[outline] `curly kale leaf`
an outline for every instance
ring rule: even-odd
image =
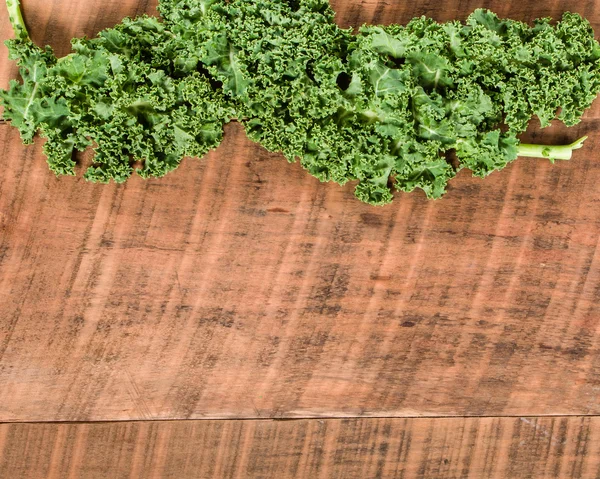
[[[22,84],[11,79],[8,91],[0,90],[0,97],[4,106],[4,118],[11,121],[12,125],[19,129],[22,138],[25,143],[32,143],[34,135],[43,123],[56,127],[62,124],[68,117],[70,112],[63,99],[58,98],[46,84],[47,71],[56,63],[56,59],[49,48],[42,50],[29,41],[16,39],[5,42],[9,50],[9,58],[16,60],[19,67],[19,72],[23,80]]]
[[[73,40],[74,53],[57,60],[49,49],[42,50],[34,46],[29,39],[11,40],[8,44],[12,57],[18,61],[23,83],[12,82],[8,91],[0,93],[5,109],[4,117],[20,129],[23,140],[30,143],[37,130],[47,139],[44,148],[51,170],[58,174],[74,174],[73,152],[94,145],[94,163],[85,174],[86,179],[97,182],[125,181],[134,171],[134,162],[139,161],[143,165],[135,169],[141,177],[162,176],[177,167],[184,156],[202,157],[207,151],[218,146],[222,138],[223,125],[235,114],[220,90],[213,89],[209,78],[196,71],[180,77],[172,57],[174,37],[157,18],[141,17],[134,20],[126,19],[114,28],[103,31],[93,40]]]

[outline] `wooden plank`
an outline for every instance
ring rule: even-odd
[[[90,185],[79,178],[54,178],[48,171],[38,146],[23,147],[13,129],[0,127],[0,421],[341,416],[599,414],[600,259],[596,252],[600,233],[598,139],[594,135],[572,161],[551,165],[545,161],[521,160],[484,181],[461,174],[444,200],[430,203],[420,193],[399,195],[394,204],[380,209],[355,201],[350,187],[321,184],[295,166],[247,141],[239,125],[229,125],[224,144],[204,160],[189,160],[176,172],[161,180],[133,179],[123,186]],[[153,10],[129,1],[103,18],[84,2],[26,2],[26,13],[39,39],[94,32],[125,14]],[[416,14],[458,17],[475,6],[472,2],[337,2],[340,23],[403,21]],[[562,1],[525,5],[521,2],[483,2],[503,14],[526,19],[570,9],[581,11],[598,24],[600,4]],[[538,140],[563,142],[598,129],[592,114],[586,122],[570,130],[554,127],[536,135]],[[53,46],[64,49],[63,38]]]
[[[597,478],[600,471],[600,418],[580,417],[521,417],[513,418],[399,419],[365,419],[270,421],[260,420],[196,421],[72,424],[0,424],[0,477],[19,479],[108,478],[203,478],[325,478],[329,479],[396,478],[470,478],[485,479]]]
[[[600,227],[600,171],[592,151],[599,146],[595,139],[573,162],[553,165],[542,161],[520,161],[483,182],[462,174],[445,200],[431,203],[418,194],[400,196],[391,207],[375,208],[358,203],[349,188],[321,184],[293,166],[247,142],[240,127],[233,124],[221,149],[203,161],[189,160],[168,178],[149,181],[134,179],[123,186],[89,185],[80,178],[53,178],[36,147],[22,147],[11,129],[0,130],[2,146],[0,302],[0,417],[5,420],[71,420],[143,418],[274,417],[328,415],[598,414],[600,260],[596,253]]]

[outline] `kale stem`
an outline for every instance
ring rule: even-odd
[[[16,37],[21,40],[28,40],[29,36],[21,13],[20,4],[19,0],[6,0],[6,3],[9,16],[9,19]]]
[[[549,145],[520,144],[518,148],[518,156],[536,158],[546,158],[552,160],[571,160],[573,150],[581,148],[584,142],[588,137],[584,136],[573,143],[568,145],[560,145],[562,146]]]

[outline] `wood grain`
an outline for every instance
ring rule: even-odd
[[[579,417],[545,418],[513,418],[398,419],[295,420],[291,421],[196,421],[75,424],[44,424],[0,425],[0,477],[15,479],[61,479],[65,478],[100,479],[155,479],[314,478],[339,479],[388,478],[432,479],[567,478],[581,479],[596,478],[600,473],[600,419]]]
[[[229,125],[222,146],[203,160],[186,160],[181,168],[164,179],[144,181],[136,178],[121,186],[90,185],[79,178],[54,178],[44,163],[40,145],[23,147],[13,129],[0,126],[0,421],[353,416],[415,416],[600,414],[600,307],[600,260],[597,250],[600,229],[597,105],[582,124],[570,130],[555,127],[528,135],[540,141],[566,141],[591,132],[591,139],[572,161],[551,165],[545,161],[521,160],[483,181],[461,172],[445,199],[431,203],[419,193],[398,195],[395,204],[379,209],[355,201],[350,187],[322,184],[302,171],[247,141],[240,125]],[[67,39],[76,34],[93,34],[126,14],[151,13],[154,7],[136,2],[110,3],[97,12],[84,1],[30,1],[24,9],[35,39],[65,53]],[[422,12],[440,19],[464,17],[476,2],[338,2],[334,3],[341,25],[405,20]],[[596,27],[600,22],[600,4],[560,1],[535,3],[483,2],[503,15],[526,19],[573,10],[585,14]]]

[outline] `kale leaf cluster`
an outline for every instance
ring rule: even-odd
[[[360,200],[378,206],[392,201],[392,190],[411,191],[420,187],[430,199],[444,195],[448,181],[463,167],[484,178],[520,156],[567,160],[583,140],[564,146],[522,145],[518,138],[535,116],[543,128],[556,118],[568,126],[576,124],[600,91],[600,46],[588,21],[576,14],[566,12],[556,25],[547,17],[532,24],[499,18],[488,10],[478,9],[464,22],[438,23],[426,17],[415,18],[406,25],[364,26],[355,34],[336,25],[328,0],[162,0],[159,5],[160,18],[145,16],[129,19],[91,39],[73,39],[73,54],[57,59],[50,48],[33,45],[21,17],[18,0],[6,0],[16,37],[7,41],[11,59],[18,62],[22,82],[11,80],[9,90],[0,92],[5,118],[18,128],[25,143],[31,143],[37,131],[47,139],[43,147],[51,170],[60,175],[74,175],[74,150],[95,149],[94,163],[84,175],[91,182],[125,181],[134,171],[142,177],[160,177],[177,167],[184,157],[201,157],[221,143],[224,124],[234,119],[242,123],[249,138],[301,165],[320,181],[356,182],[355,193]]]

